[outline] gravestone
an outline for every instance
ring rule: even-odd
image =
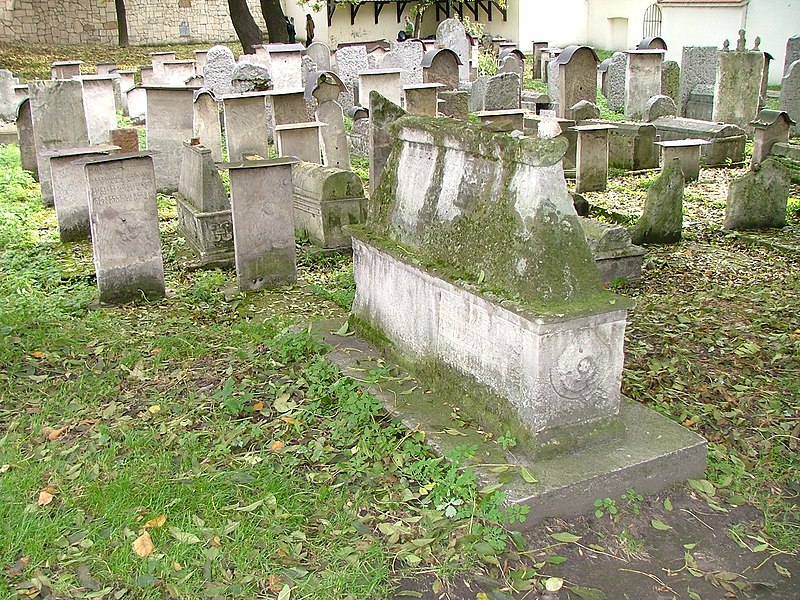
[[[607,93],[606,97],[609,110],[616,112],[622,110],[625,104],[626,86],[627,56],[624,52],[615,52],[610,59],[607,71],[606,80]]]
[[[153,75],[153,67],[149,65],[144,65],[139,67],[140,81],[142,86],[155,85],[157,81]]]
[[[173,60],[163,62],[161,66],[162,70],[162,76],[163,84],[177,86],[186,85],[189,80],[193,79],[196,75],[194,60]]]
[[[783,70],[783,76],[787,75],[793,62],[800,59],[800,34],[796,34],[788,38],[786,43]]]
[[[399,67],[403,69],[408,73],[405,85],[415,85],[423,83],[423,70],[421,65],[425,52],[425,45],[419,40],[409,40],[401,42],[393,41],[391,44],[391,53],[398,58]],[[386,56],[383,57],[382,63],[386,62]]]
[[[709,143],[701,148],[705,166],[722,166],[741,163],[744,159],[746,136],[744,130],[736,125],[677,117],[661,117],[654,120],[653,124],[656,128],[658,137],[663,141],[678,141],[693,138],[705,140]]]
[[[680,67],[676,61],[669,60],[662,62],[662,77],[661,94],[670,97],[677,106],[680,100]]]
[[[96,75],[108,75],[117,70],[117,62],[100,62],[96,64]]]
[[[350,165],[347,133],[344,124],[344,116],[342,108],[337,101],[345,85],[333,72],[316,72],[312,79],[316,82],[311,92],[312,97],[318,102],[315,114],[317,120],[327,126],[320,129],[323,163],[327,166],[339,169],[350,170]]]
[[[269,68],[253,62],[243,61],[237,64],[231,75],[231,87],[234,94],[265,91],[269,90],[273,88],[273,84]]]
[[[677,116],[677,107],[671,97],[663,95],[657,95],[650,98],[646,104],[642,120],[646,122],[651,122],[661,117],[668,116]]]
[[[299,160],[307,162],[321,164],[321,153],[320,130],[326,126],[318,122],[305,122],[280,125],[275,126],[276,145],[278,156],[285,157],[293,157]]]
[[[644,38],[637,44],[636,49],[641,50],[650,50],[654,49],[666,51],[668,49],[665,41],[661,37],[657,36],[653,36]]]
[[[144,124],[146,118],[147,104],[147,95],[146,90],[142,87],[135,87],[126,93],[126,100],[128,107],[128,114],[133,124]]]
[[[605,191],[607,186],[608,170],[608,137],[609,131],[614,129],[614,125],[600,124],[593,124],[589,125],[580,125],[573,128],[578,132],[576,158],[576,193],[582,193],[592,191]]]
[[[225,264],[233,262],[233,232],[230,203],[210,149],[187,140],[184,144],[179,190],[176,199],[179,230],[199,257],[199,263],[203,266]]]
[[[464,90],[447,90],[439,92],[439,112],[443,115],[459,120],[466,120],[469,115],[469,92]]]
[[[164,64],[169,61],[176,61],[176,52],[172,51],[163,51],[150,53],[152,72],[152,84],[157,85],[168,85],[166,71]]]
[[[714,95],[714,86],[709,84],[697,84],[690,93],[688,99],[684,113],[687,118],[707,121],[711,121],[713,117]]]
[[[430,116],[436,116],[438,111],[438,92],[440,84],[418,84],[404,87],[405,107],[406,111],[411,114]],[[472,99],[474,92],[474,84],[470,98]],[[473,110],[470,105],[470,110]]]
[[[211,151],[212,158],[216,163],[223,160],[221,130],[221,105],[209,90],[203,89],[194,94],[193,105],[193,137],[200,140],[200,144]]]
[[[155,165],[157,191],[161,193],[174,193],[178,188],[184,141],[191,138],[193,133],[193,89],[184,87],[154,86],[146,86],[147,113],[146,128],[147,149],[153,153],[152,159]]]
[[[624,227],[602,222],[589,218],[580,218],[583,232],[601,275],[602,282],[607,285],[623,279],[627,281],[635,281],[641,279],[641,272],[644,249],[632,244],[630,233]]]
[[[267,93],[267,112],[270,119],[270,127],[272,130],[276,126],[297,123],[303,123],[309,121],[304,92],[301,88],[297,90],[273,90]]]
[[[666,244],[677,243],[681,240],[682,230],[682,215],[684,178],[679,159],[674,159],[667,164],[665,169],[649,188],[646,199],[642,216],[635,225],[631,233],[631,241],[636,245],[647,243],[658,244]]]
[[[459,90],[459,71],[460,65],[459,58],[456,53],[448,49],[438,49],[427,52],[424,56],[421,65],[423,69],[423,83],[438,83],[444,86],[443,91],[454,90]]]
[[[293,284],[296,280],[295,234],[293,220],[293,198],[292,165],[296,161],[292,159],[274,159],[261,161],[247,161],[239,163],[224,163],[219,167],[229,169],[234,248],[237,282],[240,290],[255,290]],[[263,190],[270,190],[266,195]]]
[[[481,111],[475,113],[481,125],[490,127],[493,131],[511,131],[516,130],[522,132],[524,129],[524,123],[525,111],[520,109],[513,109],[511,110]]]
[[[16,109],[18,104],[14,87],[16,83],[16,79],[10,71],[6,69],[0,69],[0,121],[13,122],[16,117]]]
[[[595,104],[586,100],[582,100],[570,108],[569,113],[571,119],[577,122],[588,120],[595,120],[600,118],[600,108]]]
[[[714,46],[684,46],[682,52],[679,93],[680,97],[679,107],[680,115],[689,116],[686,111],[690,95],[698,85],[714,86],[716,82],[717,55],[719,50]]]
[[[21,165],[24,170],[31,172],[35,180],[39,181],[37,152],[32,120],[30,101],[26,98],[19,103],[16,110],[16,124],[20,151]]]
[[[121,149],[117,146],[106,145],[83,148],[72,148],[45,152],[49,159],[55,209],[58,222],[60,241],[71,242],[84,240],[90,238],[89,193],[83,164],[77,159],[102,156]]]
[[[784,227],[786,223],[786,211],[791,179],[788,169],[773,158],[765,158],[758,167],[732,182],[729,187],[723,228],[733,230],[753,230]]]
[[[358,73],[369,68],[368,63],[366,47],[359,45],[357,46],[342,46],[337,49],[335,55],[338,75],[347,88],[348,92],[341,95],[339,101],[343,109],[346,110],[355,105],[358,97]]]
[[[763,52],[764,60],[764,65],[762,71],[762,76],[760,89],[759,110],[766,107],[767,95],[769,80],[770,64],[774,57],[768,52]]]
[[[376,69],[359,72],[359,105],[363,106],[368,105],[370,92],[375,91],[396,104],[401,104],[402,96],[401,69]]]
[[[227,95],[222,97],[228,159],[232,162],[239,162],[245,160],[255,160],[255,156],[265,159],[269,158],[269,130],[266,111],[266,102],[267,92],[250,92],[252,93]]]
[[[206,64],[203,70],[204,82],[204,86],[211,91],[218,97],[232,93],[231,81],[231,77],[236,64],[234,56],[231,50],[225,46],[218,45],[209,49],[206,60]]]
[[[458,77],[459,81],[470,81],[471,42],[462,23],[457,19],[450,18],[443,21],[438,25],[436,33],[436,42],[438,47],[452,50],[459,58],[458,70],[459,74]],[[459,89],[457,85],[451,89]]]
[[[165,296],[164,275],[160,241],[154,166],[152,158],[145,153],[119,154],[86,160],[85,172],[89,193],[89,205],[92,245],[100,302],[114,304],[149,298],[156,298]]]
[[[414,80],[411,71],[408,70],[401,56],[397,53],[393,51],[385,53],[378,64],[378,70],[397,71],[399,72],[401,86],[410,85]],[[364,93],[360,89],[360,94]]]
[[[533,54],[532,79],[542,79],[542,49],[543,49],[549,46],[549,42],[545,41],[533,41]]]
[[[53,196],[48,159],[42,153],[51,150],[58,150],[73,147],[89,147],[89,140],[84,108],[81,82],[76,80],[51,80],[29,82],[30,105],[34,138],[37,155],[37,167],[43,200],[46,206],[53,206]]]
[[[500,63],[497,70],[497,74],[504,73],[516,73],[522,82],[524,78],[524,58],[518,50],[509,50],[500,54],[498,59]]]
[[[323,43],[319,42],[314,42],[306,48],[306,54],[315,64],[317,71],[331,71],[331,53],[329,47]]]
[[[109,130],[117,127],[117,120],[116,115],[117,109],[114,88],[115,82],[120,77],[116,75],[96,75],[94,76],[82,76],[78,78],[82,85],[84,107],[90,145],[108,144],[110,140]]]
[[[390,136],[390,129],[394,122],[407,113],[401,107],[391,102],[377,93],[373,93],[370,97],[369,144],[369,171],[370,197],[374,193],[381,179],[387,164],[394,139]]]
[[[617,169],[638,170],[658,168],[659,163],[659,153],[655,145],[656,137],[656,127],[651,124],[624,122],[615,122],[616,128],[609,132],[609,166]]]
[[[484,106],[486,98],[486,90],[489,78],[489,76],[480,76],[473,81],[470,89],[469,104],[469,112],[475,112],[484,110]]]
[[[681,170],[687,183],[697,181],[699,177],[701,161],[702,149],[708,142],[702,139],[693,139],[692,138],[672,141],[662,141],[656,142],[656,146],[660,146],[662,154],[661,162],[662,166],[662,174],[675,160],[679,161]]]
[[[521,83],[518,75],[514,73],[506,73],[495,75],[490,77],[486,83],[486,90],[483,105],[483,110],[500,110],[519,109],[521,96],[520,92],[521,88]]]
[[[564,49],[554,63],[558,63],[558,116],[562,118],[575,118],[569,113],[572,107],[582,101],[595,103],[597,94],[597,72],[598,58],[593,49],[587,46],[572,45]]]
[[[131,127],[126,128],[115,128],[110,130],[109,134],[111,145],[119,148],[121,153],[132,153],[140,151],[138,129]]]
[[[800,58],[789,65],[787,73],[783,77],[781,82],[780,109],[786,112],[793,121],[800,122]],[[794,125],[790,131],[790,135],[796,135],[796,129]]]
[[[712,121],[734,124],[748,131],[751,123],[758,116],[762,75],[764,64],[763,51],[723,51],[718,54],[717,70]],[[741,29],[740,36],[744,33]]]
[[[294,226],[297,233],[307,236],[310,242],[326,250],[349,250],[351,246],[351,237],[343,228],[365,222],[367,203],[360,178],[352,171],[323,166],[311,163],[299,162],[292,166],[294,193]]]
[[[647,103],[652,96],[660,95],[661,87],[661,67],[663,60],[663,50],[631,50],[626,52],[627,56],[625,109],[625,120],[643,121]]]
[[[556,56],[555,58],[547,63],[547,88],[554,110],[558,111],[560,103],[559,92],[559,68],[558,57]]]
[[[120,105],[123,113],[126,116],[130,116],[130,109],[128,103],[128,94],[132,89],[136,87],[135,78],[136,71],[132,70],[118,70],[114,73],[119,76],[118,84]]]
[[[302,88],[303,84],[302,77],[302,53],[304,50],[303,46],[299,44],[269,44],[267,47],[269,52],[270,64],[270,68],[273,84],[273,89],[280,91],[291,90]]]
[[[788,143],[790,128],[796,124],[785,111],[762,109],[759,113],[757,118],[752,124],[754,129],[753,152],[750,165],[751,170],[755,169],[770,153],[775,143]]]
[[[208,50],[195,50],[195,68],[196,74],[202,76],[204,71],[204,68],[207,62]]]
[[[51,64],[51,78],[54,80],[67,80],[81,75],[80,68],[84,61],[76,60],[72,61],[68,60],[66,61],[56,61]]]

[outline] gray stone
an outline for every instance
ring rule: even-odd
[[[368,105],[370,92],[375,91],[394,103],[400,105],[402,100],[401,70],[397,69],[376,69],[372,70],[362,71],[359,75],[359,104],[362,106]]]
[[[164,64],[176,60],[176,52],[172,51],[163,51],[150,53],[152,70],[152,79],[151,84],[156,85],[177,85],[174,83],[169,83]]]
[[[717,75],[714,98],[713,120],[717,122],[732,123],[749,131],[751,122],[756,118],[759,108],[762,74],[764,66],[764,53],[759,51],[745,51],[741,52],[720,52],[718,58]]]
[[[677,106],[680,100],[680,66],[676,61],[669,60],[662,62],[662,77],[661,94],[670,97]]]
[[[326,126],[318,122],[307,122],[282,125],[275,125],[276,144],[278,156],[285,157],[293,157],[302,161],[321,164],[321,153],[320,130]]]
[[[486,90],[489,79],[489,76],[479,76],[472,84],[470,89],[469,106],[469,112],[476,112],[484,110],[484,108],[486,97]]]
[[[273,84],[273,88],[280,91],[293,90],[302,88],[303,84],[302,75],[302,53],[304,50],[303,46],[299,44],[270,44],[266,46],[269,53],[270,67]]]
[[[702,147],[709,143],[702,139],[690,139],[692,138],[672,141],[664,141],[656,142],[656,145],[661,146],[662,156],[661,160],[662,166],[662,173],[665,173],[667,168],[676,160],[678,160],[685,179],[687,183],[699,180]]]
[[[734,230],[753,230],[784,227],[786,223],[786,210],[791,178],[788,169],[774,159],[767,158],[754,170],[731,182],[728,193],[723,228]]]
[[[558,64],[558,116],[562,118],[569,118],[576,119],[573,115],[569,114],[573,106],[582,101],[586,101],[592,103],[596,102],[597,90],[597,72],[598,58],[593,49],[587,46],[569,46],[563,50],[553,64]]]
[[[679,93],[680,97],[679,109],[681,115],[690,116],[686,112],[689,96],[697,85],[709,85],[713,88],[716,82],[716,73],[718,49],[714,46],[684,46],[682,52]]]
[[[780,106],[781,110],[786,112],[795,123],[800,122],[800,60],[796,60],[788,66],[788,70],[782,79],[780,102]],[[796,135],[797,129],[793,126],[791,131],[791,135]]]
[[[520,98],[521,82],[517,74],[513,73],[504,73],[490,77],[486,83],[486,91],[483,105],[483,109],[488,111],[516,109],[520,109]]]
[[[128,107],[128,115],[131,119],[132,123],[140,125],[145,123],[147,107],[146,90],[142,87],[136,87],[125,93],[125,103]]]
[[[425,52],[425,47],[423,43],[418,40],[410,40],[402,42],[393,41],[391,44],[391,53],[400,59],[398,67],[404,69],[408,74],[404,81],[408,81],[403,85],[417,85],[423,83],[423,75],[422,62]],[[381,63],[386,63],[386,55]]]
[[[516,130],[522,132],[524,128],[524,123],[525,111],[520,109],[511,109],[513,110],[481,111],[476,113],[480,123],[491,128],[495,131],[512,131]]]
[[[424,83],[438,83],[443,85],[445,90],[456,90],[460,88],[459,76],[460,60],[457,54],[451,50],[447,49],[439,49],[429,51],[424,55],[422,63],[423,71],[423,79]]]
[[[653,122],[659,137],[662,141],[676,141],[691,138],[706,140],[710,143],[702,147],[702,154],[705,166],[722,166],[741,163],[744,159],[746,136],[744,130],[734,125],[677,117],[660,117]]]
[[[179,86],[186,85],[187,81],[194,78],[196,74],[195,69],[195,64],[194,60],[173,60],[163,62],[161,66],[161,84],[166,85]]]
[[[581,225],[588,244],[599,270],[604,284],[610,284],[621,279],[628,281],[635,281],[641,279],[641,271],[644,249],[632,244],[630,233],[624,227],[610,224],[587,218],[580,218]]]
[[[148,151],[152,151],[156,172],[156,183],[158,192],[170,194],[178,190],[184,141],[191,138],[193,134],[193,89],[183,87],[150,86],[146,88],[147,110],[146,133]]]
[[[625,122],[614,122],[615,128],[609,132],[609,167],[628,170],[640,170],[657,168],[659,164],[659,154],[655,145],[656,137],[656,129],[654,125],[648,124]]]
[[[267,93],[267,111],[270,122],[271,130],[280,125],[309,122],[303,90],[298,90],[292,91],[288,90],[284,91],[274,90]]]
[[[406,64],[403,58],[396,52],[390,51],[385,53],[378,64],[378,70],[395,70],[399,72],[401,86],[409,85],[415,82],[412,72],[406,68]],[[364,93],[360,89],[360,94]]]
[[[337,49],[335,55],[338,75],[347,88],[347,93],[343,92],[340,97],[339,102],[345,111],[356,104],[356,99],[358,96],[358,73],[369,68],[368,63],[366,46],[344,46]]]
[[[369,135],[370,123],[370,119],[360,119],[353,122],[352,129],[347,132],[349,155],[369,160],[370,154]]]
[[[622,52],[616,52],[612,55],[607,71],[606,82],[607,92],[606,97],[609,110],[614,111],[620,111],[624,108],[625,100],[627,61],[627,55]]]
[[[681,240],[682,230],[682,214],[684,183],[684,177],[679,160],[675,159],[670,162],[662,174],[653,182],[648,191],[642,216],[633,228],[631,235],[632,243],[638,245],[646,243],[661,244],[677,243]]]
[[[533,79],[542,79],[542,50],[550,45],[548,41],[533,41],[533,71],[532,73]]]
[[[119,154],[90,160],[84,165],[89,192],[89,205],[92,245],[100,303],[122,303],[147,298],[156,298],[165,296],[164,275],[160,241],[155,178],[153,159],[145,154]]]
[[[239,290],[254,290],[293,284],[296,280],[295,234],[293,220],[293,198],[292,165],[296,160],[274,159],[262,161],[248,161],[241,163],[227,163],[220,166],[229,169],[236,272]]]
[[[800,60],[800,34],[796,34],[788,38],[786,43],[783,70],[782,72],[784,77],[787,73],[788,75],[791,66],[795,61]]]
[[[306,235],[313,244],[328,250],[343,250],[351,248],[351,237],[343,228],[365,222],[366,215],[366,200],[360,178],[352,171],[323,166],[311,163],[298,162],[292,168],[294,191],[294,222],[296,232]]]
[[[331,71],[331,52],[328,46],[320,42],[314,42],[306,48],[306,55],[315,63],[317,71]]]
[[[713,117],[714,97],[714,86],[707,84],[698,84],[689,94],[685,109],[683,113],[687,118],[707,121],[711,121]]]
[[[524,77],[524,62],[516,53],[511,53],[501,59],[496,74],[509,73],[514,73],[518,75],[521,82]]]
[[[560,90],[559,83],[559,65],[557,58],[548,62],[547,65],[547,88],[554,110],[558,112],[558,108],[560,105],[560,99],[559,94]]]
[[[11,71],[4,69],[0,69],[0,120],[8,122],[13,122],[16,117],[16,109],[18,104],[14,87],[15,85],[15,79]]]
[[[470,81],[470,73],[471,43],[464,27],[460,20],[451,18],[443,21],[438,25],[436,33],[436,43],[439,48],[446,48],[454,51],[460,60],[459,71],[459,81]]]
[[[405,108],[409,114],[432,116],[436,116],[438,112],[438,96],[439,84],[417,84],[410,86],[404,86]],[[470,96],[471,103],[476,89],[474,84]],[[470,110],[474,112],[474,110],[470,104]]]
[[[41,186],[42,197],[45,205],[53,206],[53,196],[48,159],[42,153],[52,150],[90,146],[85,116],[81,82],[76,80],[52,80],[29,82],[30,104],[34,137],[37,155],[37,169]]]
[[[677,116],[677,108],[672,98],[664,95],[655,95],[647,101],[642,121],[651,122],[658,118],[666,116]]]
[[[661,94],[661,67],[663,59],[663,50],[632,50],[627,52],[626,88],[625,105],[625,116],[626,120],[640,121],[644,119],[646,106],[651,97]]]
[[[577,122],[588,120],[600,119],[600,110],[598,106],[592,102],[585,100],[581,100],[569,109],[568,114],[568,118]]]
[[[114,88],[115,80],[119,79],[117,75],[98,76],[83,76],[79,78],[82,85],[84,108],[90,144],[95,145],[108,144],[110,140],[109,130],[117,127],[117,108]]]
[[[80,68],[84,61],[74,60],[76,61],[67,60],[65,61],[56,61],[51,64],[51,78],[54,80],[67,80],[81,75]]]
[[[266,109],[267,92],[252,92],[245,94],[240,94],[223,96],[224,117],[228,157],[231,162],[238,162],[244,160],[255,160],[255,156],[264,159],[269,158],[269,133]]]
[[[347,134],[344,124],[342,107],[336,101],[330,100],[319,104],[316,110],[316,117],[318,121],[326,126],[320,129],[323,162],[326,166],[344,170],[350,170],[349,151],[348,147]]]
[[[263,65],[252,62],[243,61],[238,63],[231,74],[231,86],[233,93],[242,93],[264,91],[273,89],[273,84],[269,68]]]
[[[210,149],[185,141],[179,189],[176,199],[179,230],[197,254],[201,265],[212,265],[230,264],[233,260],[233,230],[230,204]]]
[[[31,172],[36,180],[39,181],[38,168],[38,163],[34,133],[29,99],[24,99],[19,103],[16,113],[16,122],[22,168],[27,171]]]
[[[231,50],[225,46],[218,45],[209,49],[206,59],[206,63],[203,70],[204,86],[211,91],[218,97],[232,93],[231,78],[236,65],[236,61]]]
[[[369,170],[370,196],[373,195],[382,177],[392,149],[393,139],[390,135],[390,128],[398,119],[407,114],[401,107],[391,102],[377,93],[373,93],[370,98],[369,141]]]
[[[578,133],[576,157],[576,193],[582,193],[592,191],[605,191],[607,186],[608,166],[608,133],[615,126],[603,124],[594,124],[574,127]]]
[[[222,149],[221,112],[221,104],[209,90],[203,89],[194,94],[193,105],[193,137],[199,139],[201,145],[209,149],[215,162],[221,162],[223,157]]]
[[[751,170],[758,166],[770,153],[775,143],[788,143],[790,129],[795,123],[786,112],[763,109],[759,112],[758,118],[753,123],[754,130],[753,151],[750,166]]]
[[[439,92],[439,112],[444,115],[459,120],[466,120],[469,115],[469,92],[460,90],[448,90]]]

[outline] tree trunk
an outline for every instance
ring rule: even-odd
[[[289,38],[286,23],[286,18],[279,0],[260,0],[261,11],[267,27],[269,38],[269,43],[289,43]]]
[[[128,28],[127,23],[126,9],[124,0],[115,0],[115,6],[117,19],[118,37],[118,44],[122,47],[127,47],[129,44]]]
[[[251,14],[247,4],[247,0],[228,0],[229,11],[233,25],[242,47],[244,54],[255,54],[253,46],[261,44],[263,40],[261,32]]]

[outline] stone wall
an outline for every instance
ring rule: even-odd
[[[0,42],[15,42],[53,44],[116,44],[118,38],[115,5],[114,0],[63,0],[57,3],[45,0],[18,0],[0,4]],[[135,45],[184,42],[212,42],[236,39],[226,0],[125,0],[130,44]],[[259,0],[248,0],[252,14],[263,31],[267,28],[260,13]]]

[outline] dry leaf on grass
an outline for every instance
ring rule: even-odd
[[[136,539],[132,544],[132,548],[135,554],[140,557],[146,557],[152,554],[154,550],[154,546],[151,538],[148,532],[146,531]]]
[[[40,491],[37,503],[38,506],[43,506],[47,505],[51,503],[54,497],[51,492],[53,488],[47,488],[47,489]]]
[[[143,529],[156,528],[162,527],[166,521],[167,518],[165,514],[159,516],[152,519],[148,521],[143,525]]]

